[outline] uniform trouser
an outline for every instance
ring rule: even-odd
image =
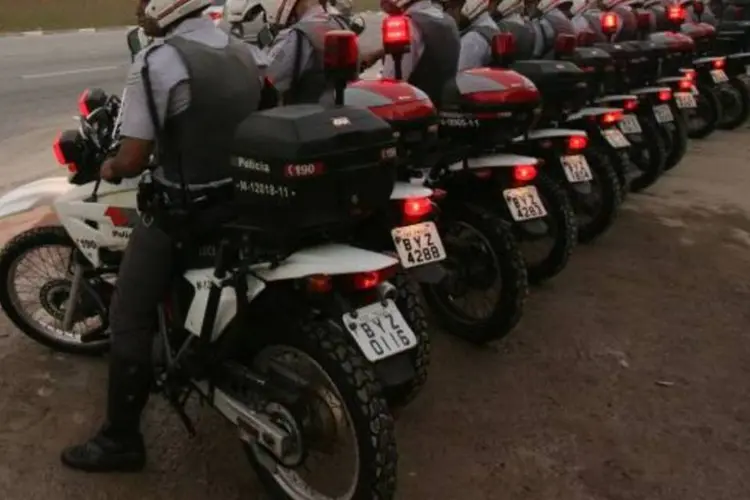
[[[173,243],[171,237],[154,223],[147,225],[142,219],[133,230],[123,257],[111,306],[110,321],[111,355],[121,360],[140,365],[149,364],[157,326],[156,315],[157,306],[164,300],[170,288],[174,267]]]

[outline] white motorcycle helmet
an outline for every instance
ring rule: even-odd
[[[489,10],[489,0],[465,0],[460,12],[462,16],[470,22],[474,21],[477,17]]]
[[[227,0],[224,8],[223,19],[232,24],[249,22],[255,19],[257,15],[263,12],[263,6],[259,0]]]
[[[515,14],[522,14],[524,10],[525,5],[523,0],[502,0],[497,4],[496,10],[502,17],[506,17]]]
[[[572,7],[573,3],[573,0],[540,0],[536,6],[537,10],[542,14],[546,14],[556,9],[559,9],[567,7]]]
[[[598,6],[597,0],[573,0],[571,10],[571,15],[575,16],[579,15],[588,10],[597,8]]]
[[[150,0],[144,8],[144,12],[145,16],[155,20],[159,28],[164,28],[170,25],[186,16],[202,10],[212,5],[212,0]]]

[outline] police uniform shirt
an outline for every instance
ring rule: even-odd
[[[268,51],[268,66],[266,73],[276,89],[282,94],[289,91],[294,77],[294,67],[299,34],[293,26],[280,31]],[[312,69],[314,62],[312,45],[306,39],[301,45],[300,64],[299,68],[300,74],[308,70]],[[302,16],[299,22],[309,22],[319,17],[322,21],[328,19],[328,15],[321,5],[315,5]]]
[[[410,25],[411,39],[410,51],[402,56],[401,65],[403,80],[408,80],[417,64],[424,50],[424,45],[419,29],[413,21],[407,17],[407,19]],[[437,6],[430,0],[420,0],[406,9],[406,13],[419,12],[440,19],[447,15],[441,8]],[[392,57],[387,55],[381,72],[382,76],[386,78],[395,78],[395,65]]]
[[[190,89],[188,83],[189,78],[187,69],[176,50],[161,40],[154,40],[158,47],[151,49],[148,59],[149,73],[154,101],[158,117],[159,124],[163,126],[167,117],[174,116],[186,110],[190,102]],[[145,88],[141,75],[146,49],[137,54],[129,72],[122,109],[120,134],[124,137],[147,140],[155,140],[157,135],[149,111]],[[191,40],[203,43],[211,47],[218,48],[227,47],[229,35],[216,27],[212,20],[203,18],[192,18],[185,20],[174,28],[165,38],[179,35]],[[255,56],[248,44],[248,57]]]
[[[468,31],[461,39],[461,48],[458,66],[458,71],[462,71],[485,66],[489,64],[491,56],[491,46],[484,36],[475,31]],[[497,29],[497,25],[491,17],[489,13],[485,12],[476,18],[472,23],[470,28],[483,26]]]

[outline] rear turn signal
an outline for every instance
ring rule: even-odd
[[[578,152],[583,150],[587,147],[588,143],[588,139],[584,136],[572,136],[568,138],[567,147],[570,152]]]
[[[636,110],[638,106],[638,102],[637,99],[628,99],[623,102],[623,109],[626,111],[631,112]]]
[[[672,91],[670,90],[661,90],[658,94],[658,99],[662,102],[667,102],[671,100],[672,98]]]
[[[696,77],[696,71],[693,69],[688,69],[683,72],[685,77],[689,80],[692,81],[694,81]]]
[[[693,84],[691,80],[687,78],[680,80],[678,84],[678,88],[682,91],[688,91],[692,90],[692,88]]]
[[[725,59],[723,58],[719,58],[721,59],[714,60],[713,63],[713,68],[716,69],[723,69],[725,66]]]
[[[607,125],[611,125],[616,123],[622,120],[624,115],[622,111],[614,111],[603,114],[600,119],[602,124]]]
[[[381,269],[376,271],[372,271],[342,276],[342,282],[351,289],[357,291],[363,291],[372,289],[395,276],[398,270],[398,266],[392,266],[392,267]]]
[[[527,182],[531,181],[536,178],[537,174],[537,169],[535,165],[518,165],[513,168],[513,176],[515,181],[522,182]]]
[[[53,153],[59,165],[63,166],[67,166],[68,171],[73,174],[77,173],[78,169],[76,164],[68,162],[62,150],[61,144],[62,134],[63,133],[59,133],[53,144]]]
[[[409,218],[417,218],[422,217],[428,214],[432,211],[432,204],[430,198],[412,198],[404,201],[403,210],[404,215]]]

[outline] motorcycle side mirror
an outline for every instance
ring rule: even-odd
[[[492,53],[493,65],[500,67],[507,67],[512,61],[516,52],[516,42],[514,34],[505,32],[494,35],[491,48]]]
[[[357,35],[351,31],[345,30],[332,30],[325,34],[324,45],[324,69],[327,80],[333,83],[335,94],[335,102],[338,106],[343,104],[344,91],[347,83],[356,79],[358,75],[359,63],[359,53],[357,39]]]

